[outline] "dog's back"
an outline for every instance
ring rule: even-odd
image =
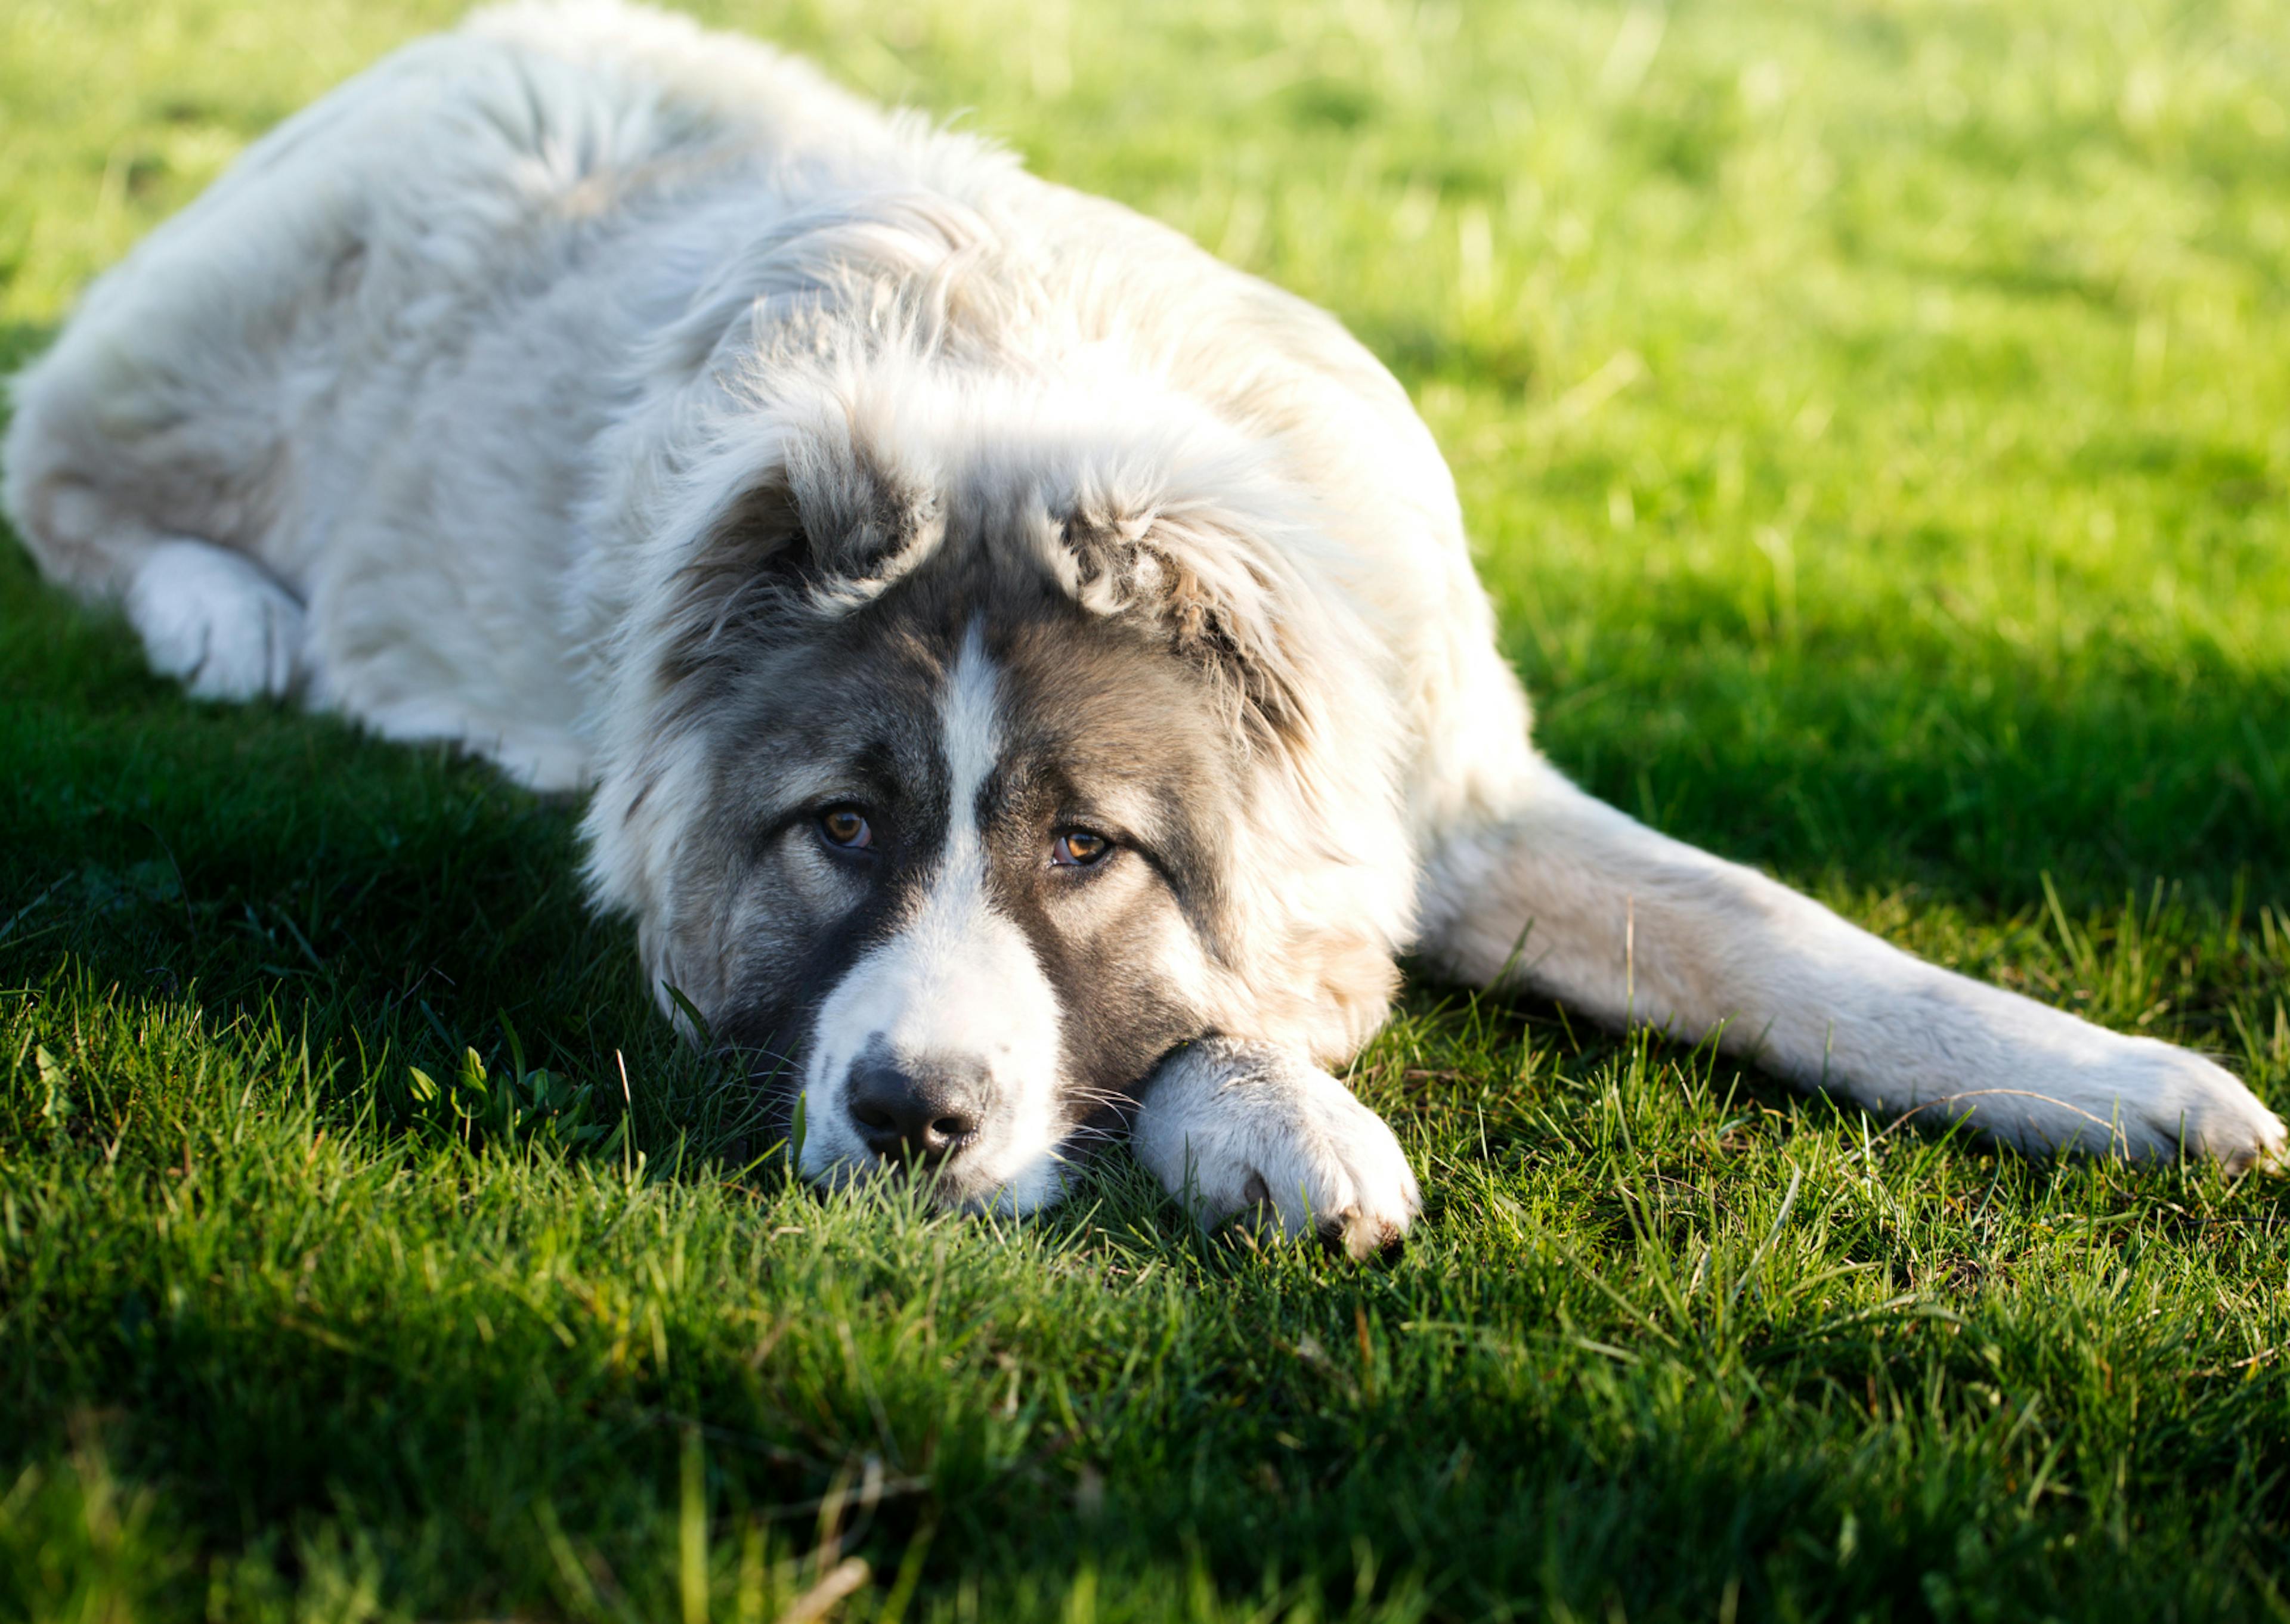
[[[156,658],[172,637],[180,676],[217,695],[297,687],[391,738],[459,740],[540,786],[579,783],[590,771],[581,651],[610,636],[621,492],[599,486],[597,437],[665,401],[806,292],[844,283],[823,324],[850,326],[853,304],[939,301],[973,324],[1013,372],[1169,396],[1221,422],[1316,505],[1314,532],[1336,548],[1311,567],[1375,587],[1356,593],[1424,757],[1409,775],[1419,829],[1463,816],[1524,769],[1525,713],[1469,562],[1451,480],[1401,388],[1333,319],[1115,205],[1045,185],[981,141],[880,113],[769,48],[633,7],[585,1],[507,5],[403,51],[265,137],[213,188],[95,285],[57,347],[20,379],[6,456],[6,507],[48,573],[92,596],[124,596]],[[764,343],[839,342],[792,318]],[[232,628],[269,648],[268,660],[232,660]],[[190,540],[235,557],[184,554]]]

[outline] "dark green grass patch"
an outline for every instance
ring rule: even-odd
[[[637,984],[625,930],[586,916],[573,876],[577,807],[510,790],[483,767],[278,709],[196,707],[150,678],[116,620],[65,603],[9,547],[0,572],[0,1619],[939,1619],[2276,1617],[2290,1579],[2290,1210],[2278,1186],[2198,1168],[2041,1167],[1792,1094],[1706,1055],[1588,1030],[1562,1009],[1415,988],[1352,1076],[1411,1148],[1429,1206],[1403,1259],[1385,1268],[1193,1232],[1149,1179],[1115,1156],[1069,1209],[1021,1225],[929,1218],[895,1191],[818,1196],[787,1182],[748,1090],[675,1044]],[[848,81],[1001,132],[1054,178],[1125,198],[1337,310],[1400,371],[1445,444],[1548,748],[1598,791],[1668,830],[1773,868],[1906,947],[2118,1027],[2197,1044],[2290,1102],[2290,26],[2261,4],[1522,5],[868,4],[714,9],[819,55]],[[269,123],[451,7],[26,0],[0,12],[0,361],[29,356],[85,283]]]

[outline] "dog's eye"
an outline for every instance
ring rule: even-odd
[[[1112,849],[1110,842],[1103,836],[1084,830],[1071,829],[1060,832],[1053,841],[1052,857],[1053,866],[1087,868],[1101,862]]]
[[[869,820],[854,807],[833,807],[820,815],[818,826],[821,836],[830,846],[847,851],[859,851],[872,847],[874,836]]]

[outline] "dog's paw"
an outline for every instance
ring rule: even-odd
[[[1190,1204],[1203,1226],[1212,1226],[1247,1209],[1263,1211],[1291,1237],[1313,1233],[1359,1260],[1397,1249],[1421,1206],[1417,1181],[1391,1130],[1333,1077],[1297,1056],[1263,1045],[1216,1038],[1190,1045],[1166,1061],[1149,1087],[1133,1128],[1133,1148],[1168,1189]]]
[[[2136,1159],[2168,1158],[2182,1153],[2214,1158],[2230,1173],[2254,1169],[2279,1172],[2286,1167],[2286,1124],[2230,1072],[2190,1052],[2153,1039],[2124,1037],[2114,1046],[2097,1082],[2112,1092],[2118,1145]]]
[[[290,693],[300,674],[305,617],[301,604],[251,560],[203,542],[185,540],[165,543],[153,551],[128,588],[124,606],[155,672],[179,680],[195,698],[240,700]]]
[[[1938,1094],[1916,1110],[1936,1109],[2028,1154],[2042,1156],[2066,1151],[2145,1161],[2184,1156],[2214,1159],[2230,1172],[2286,1170],[2285,1124],[2231,1074],[2190,1051],[2150,1038],[2126,1036],[2046,1012],[2038,1044],[1991,1073],[2000,1081]]]

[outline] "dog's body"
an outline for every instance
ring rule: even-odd
[[[121,596],[156,667],[218,698],[298,691],[393,738],[456,740],[536,786],[594,786],[587,828],[595,896],[637,918],[649,978],[689,997],[717,1032],[798,1068],[814,1177],[905,1154],[933,1161],[947,1200],[1025,1210],[1059,1192],[1062,1149],[1120,1116],[1148,1164],[1213,1216],[1251,1201],[1340,1222],[1360,1247],[1405,1228],[1417,1192],[1392,1136],[1327,1074],[1381,1021],[1402,949],[1480,986],[1510,977],[1604,1019],[1722,1040],[1784,1075],[1893,1111],[1931,1105],[2023,1148],[2201,1149],[2238,1165],[2274,1157],[2283,1125],[2220,1068],[1921,964],[1764,877],[1665,839],[1581,795],[1541,761],[1470,564],[1450,476],[1401,389],[1333,321],[1116,206],[1039,182],[978,142],[882,115],[761,46],[610,5],[508,7],[402,52],[284,125],[96,287],[52,352],[20,380],[6,455],[7,508],[47,572],[92,596]]]

